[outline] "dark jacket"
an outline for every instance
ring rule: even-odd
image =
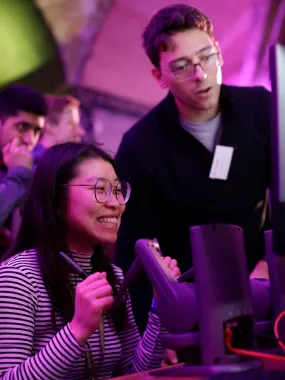
[[[176,106],[171,93],[147,115],[128,131],[124,135],[116,157],[120,178],[130,182],[132,189],[132,194],[122,221],[117,244],[116,258],[118,264],[126,272],[134,258],[133,244],[140,238],[157,238],[164,256],[168,255],[178,260],[182,272],[192,266],[189,232],[189,226],[213,223],[228,223],[240,226],[244,229],[247,253],[248,268],[249,273],[264,254],[263,233],[269,222],[267,217],[264,227],[262,221],[263,203],[270,180],[270,156],[269,145],[270,111],[270,93],[262,87],[236,87],[223,85],[221,90],[222,130],[219,144],[234,147],[232,162],[227,180],[214,180],[209,178],[213,155],[199,141],[180,126]],[[144,325],[151,298],[151,288],[145,283],[139,283],[132,292],[135,314],[139,324]]]

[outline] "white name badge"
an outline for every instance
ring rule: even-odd
[[[210,172],[209,177],[209,178],[214,179],[227,180],[229,171],[231,164],[234,148],[232,147],[227,146],[217,145],[215,149],[214,155]]]

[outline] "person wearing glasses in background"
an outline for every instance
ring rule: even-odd
[[[127,292],[122,302],[115,308],[111,308],[123,277],[122,270],[111,264],[104,251],[104,244],[113,244],[116,240],[122,216],[131,193],[130,183],[120,181],[116,172],[113,159],[106,153],[92,144],[71,142],[54,146],[46,151],[38,163],[24,210],[21,226],[15,243],[3,258],[0,267],[0,379],[16,379],[96,379],[100,380],[130,373],[148,370],[160,366],[164,351],[160,337],[162,331],[159,319],[151,310],[145,335],[141,338],[134,320],[130,298]],[[83,282],[71,269],[61,257],[61,251],[74,260],[89,275]],[[176,261],[169,258],[162,259],[176,277],[180,275]]]
[[[188,5],[178,4],[161,9],[152,18],[143,33],[143,47],[153,66],[152,75],[160,86],[169,91],[168,95],[142,119],[128,131],[124,135],[116,156],[116,161],[121,179],[130,183],[132,187],[132,198],[123,217],[116,248],[116,262],[126,272],[134,259],[134,244],[140,238],[157,238],[163,255],[169,255],[178,260],[182,272],[192,267],[192,259],[189,234],[189,226],[213,223],[226,223],[241,226],[244,231],[249,274],[253,277],[268,277],[267,265],[264,259],[264,247],[263,234],[269,225],[267,194],[270,178],[269,150],[270,104],[270,94],[264,87],[236,87],[222,84],[222,67],[224,63],[219,43],[215,39],[212,23],[209,18],[198,10]],[[145,328],[148,308],[151,302],[151,285],[141,276],[131,289],[135,317],[142,332]]]

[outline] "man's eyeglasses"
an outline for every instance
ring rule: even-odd
[[[210,54],[201,58],[200,61],[195,64],[188,62],[182,65],[175,67],[172,68],[168,70],[161,70],[164,71],[171,71],[174,75],[177,81],[184,81],[190,79],[192,79],[195,75],[196,71],[196,67],[199,66],[206,74],[210,74],[212,70],[214,70],[220,63],[220,55],[219,51],[214,53]]]
[[[63,186],[79,186],[92,187],[94,190],[94,194],[95,198],[98,203],[103,203],[107,202],[110,198],[112,193],[115,195],[117,200],[120,205],[125,205],[130,198],[131,188],[130,184],[127,182],[118,182],[114,187],[108,179],[100,178],[96,182],[94,186],[89,184],[68,184]]]

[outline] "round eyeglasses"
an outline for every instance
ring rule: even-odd
[[[197,66],[201,66],[199,67],[207,74],[211,74],[212,71],[220,65],[220,52],[216,52],[209,55],[205,56],[200,59],[200,61],[195,64],[188,62],[182,65],[175,67],[172,68],[168,70],[166,69],[160,70],[163,71],[169,71],[173,73],[177,81],[183,81],[188,80],[194,78],[196,71]]]
[[[99,178],[94,185],[86,184],[68,184],[63,186],[79,186],[92,187],[94,190],[94,194],[95,198],[98,203],[103,203],[107,202],[110,198],[112,193],[114,194],[117,200],[120,205],[125,205],[128,201],[130,197],[131,189],[131,185],[127,182],[118,182],[114,187],[108,179]]]

